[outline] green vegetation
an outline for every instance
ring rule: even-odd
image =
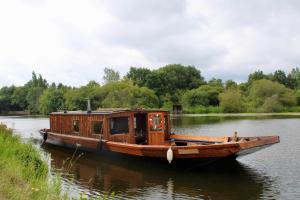
[[[292,112],[300,110],[300,71],[297,67],[287,74],[281,70],[277,70],[273,73],[269,74],[265,74],[261,71],[257,71],[248,75],[248,81],[241,83],[237,83],[232,80],[224,80],[213,78],[207,82],[195,66],[185,66],[178,64],[172,64],[153,70],[143,68],[131,67],[128,73],[121,79],[119,72],[109,68],[105,68],[103,78],[105,84],[100,84],[95,81],[91,81],[86,85],[78,88],[52,83],[50,86],[44,78],[40,75],[32,74],[32,79],[23,86],[5,86],[0,89],[0,113],[5,113],[9,111],[14,111],[25,110],[33,114],[47,114],[53,111],[68,109],[69,110],[85,110],[87,97],[91,99],[93,109],[103,108],[107,107],[156,108],[172,109],[173,105],[182,105],[185,113],[212,113],[228,112],[232,113],[243,112]]]
[[[12,130],[7,128],[4,124],[0,123],[0,195],[0,199],[21,199],[23,200],[40,199],[46,200],[69,199],[68,195],[61,192],[61,184],[59,176],[50,178],[48,164],[42,160],[40,152],[30,143],[22,143],[20,137],[13,135]],[[97,200],[114,199],[115,192],[108,192],[107,194],[103,194],[92,198],[87,198],[82,194],[77,198],[71,198],[74,200],[78,199],[81,200]],[[68,173],[74,164],[82,155],[76,156],[76,150],[70,160],[66,160],[66,169]]]
[[[61,199],[60,192],[60,186],[59,182],[55,179],[48,181],[48,167],[46,163],[41,160],[41,156],[37,150],[30,144],[25,144],[21,143],[20,138],[12,134],[12,130],[7,129],[5,125],[0,124],[0,193],[0,199],[50,199]]]

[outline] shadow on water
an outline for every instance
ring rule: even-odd
[[[244,165],[237,161],[233,160],[230,162],[219,162],[204,168],[201,168],[196,171],[186,171],[175,169],[149,162],[142,162],[122,156],[111,156],[89,153],[85,153],[75,164],[70,173],[74,176],[64,176],[64,178],[74,182],[85,188],[81,191],[87,195],[92,196],[95,194],[101,194],[111,190],[116,192],[116,197],[124,199],[192,199],[259,199],[266,190],[274,185],[269,177],[263,175],[259,172]],[[73,150],[51,145],[43,145],[44,149],[51,154],[53,168],[58,170],[62,168],[64,161],[72,156]]]

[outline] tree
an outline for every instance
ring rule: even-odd
[[[204,91],[208,93],[209,105],[214,106],[218,106],[219,104],[219,94],[224,91],[223,87],[218,84],[214,84],[216,85],[204,85],[200,87],[199,88],[200,91]]]
[[[105,94],[103,94],[102,90],[100,85],[94,81],[90,81],[86,86],[81,86],[83,87],[77,88],[67,89],[64,94],[66,108],[70,110],[86,110],[87,108],[87,99],[88,97],[91,101],[91,107],[92,109],[96,109],[100,106]]]
[[[297,104],[299,107],[300,105],[300,90],[297,90],[295,93]]]
[[[39,103],[39,99],[42,94],[44,90],[42,87],[31,87],[28,92],[26,98],[27,103],[28,101],[28,105],[27,109],[31,112],[29,113],[35,114],[39,113],[39,107],[40,107]]]
[[[227,80],[225,83],[225,89],[230,89],[230,88],[234,89],[237,88],[237,83],[235,81],[231,80]]]
[[[105,83],[108,83],[118,81],[120,80],[120,77],[119,72],[114,70],[110,68],[105,68],[104,70],[104,74],[103,79]]]
[[[252,101],[254,107],[264,112],[265,111],[270,111],[270,106],[262,106],[266,103],[267,104],[274,105],[283,105],[280,107],[287,106],[295,106],[296,104],[296,98],[292,90],[279,83],[270,81],[271,80],[261,79],[263,80],[254,81],[251,86],[250,88],[249,97],[250,101]],[[279,111],[276,109],[272,110],[275,111]],[[275,101],[279,101],[276,104]],[[264,108],[269,108],[265,110],[264,109]],[[268,99],[267,103],[266,101]]]
[[[178,94],[183,93],[180,91],[183,91],[197,88],[205,83],[200,71],[193,66],[185,66],[178,64],[173,64],[171,65],[167,65],[157,70],[153,70],[147,77],[145,86],[155,91],[155,92],[161,99],[167,94],[171,94],[172,103],[179,103],[180,97],[178,99]]]
[[[9,87],[5,86],[0,89],[0,113],[5,113],[11,110],[12,110],[13,106],[12,105],[12,95],[15,89],[15,87],[13,86]]]
[[[230,88],[219,95],[220,102],[220,106],[223,108],[225,112],[233,113],[242,112],[243,110],[242,97],[241,92],[237,89]]]
[[[268,79],[268,76],[263,73],[263,71],[259,70],[257,71],[256,71],[253,73],[249,74],[248,79],[248,83],[250,86],[252,82],[258,80],[264,79]]]
[[[133,82],[129,80],[125,80],[123,81],[110,83],[103,86],[102,89],[102,94],[105,98],[102,102],[102,107],[122,107],[137,108],[142,107],[151,108],[158,107],[158,98],[155,94],[154,91],[148,88],[144,87],[139,87],[133,84]]]
[[[212,86],[223,87],[223,83],[221,79],[211,78],[213,79],[209,80],[208,85]]]
[[[273,95],[273,96],[266,98],[263,104],[258,110],[258,111],[263,112],[280,112],[283,108],[283,106],[278,97],[278,95]]]
[[[146,68],[141,68],[131,67],[129,71],[125,77],[133,81],[133,83],[138,85],[140,87],[145,86],[148,78],[148,75],[151,74],[151,70],[150,70]]]
[[[48,113],[64,109],[64,94],[62,89],[56,89],[55,87],[51,87],[51,88],[44,90],[43,94],[41,95],[39,100],[40,104],[40,106],[39,108],[41,113],[46,114],[50,114]]]
[[[28,105],[27,108],[30,112],[31,113],[35,113],[33,114],[39,113],[39,107],[40,107],[39,103],[39,99],[45,89],[47,89],[48,85],[47,80],[42,78],[41,74],[39,74],[38,79],[34,71],[32,73],[32,79],[26,83],[24,87],[26,88],[27,93],[26,97],[26,101]]]
[[[183,101],[183,105],[187,107],[192,107],[201,105],[204,106],[208,106],[209,104],[209,95],[207,91],[204,91],[198,88],[199,89],[195,89],[187,91],[183,96],[182,101]]]
[[[287,86],[289,85],[289,82],[287,77],[284,71],[280,70],[276,70],[272,76],[272,80],[279,83],[284,85]]]
[[[298,88],[299,90],[300,86],[300,71],[298,67],[297,68],[293,68],[291,72],[288,75],[289,87],[293,89]]]
[[[26,109],[28,105],[28,101],[27,103],[26,99],[28,91],[28,89],[24,86],[20,86],[22,87],[16,87],[12,95],[12,98],[11,103],[15,105],[20,109],[18,110],[26,110]]]

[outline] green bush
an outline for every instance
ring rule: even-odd
[[[236,89],[229,89],[219,95],[220,102],[220,106],[223,108],[224,112],[233,113],[241,112],[244,110],[243,107],[242,100],[242,96],[240,91]]]
[[[203,106],[208,106],[209,102],[209,94],[205,91],[204,91],[197,89],[193,89],[188,91],[184,94],[182,99],[183,103],[183,105],[188,107]]]
[[[261,80],[254,81],[250,87],[249,95],[248,100],[252,103],[249,105],[253,106],[254,110],[256,110],[260,112],[277,112],[281,111],[284,107],[292,107],[297,105],[296,97],[294,93],[291,89],[287,88],[283,85],[279,83],[268,80],[263,79]]]

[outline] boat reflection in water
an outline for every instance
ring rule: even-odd
[[[131,157],[127,157],[123,155],[101,155],[85,152],[83,156],[79,158],[69,172],[61,171],[64,179],[65,188],[68,188],[71,194],[75,196],[81,193],[90,196],[106,193],[114,190],[116,198],[127,199],[232,199],[257,199],[266,197],[270,186],[274,192],[275,182],[266,176],[252,169],[245,166],[237,161],[231,161],[228,163],[217,163],[201,168],[196,171],[190,171],[168,168],[164,165],[160,165],[146,160],[142,162],[135,160]],[[47,144],[42,146],[46,152],[51,153],[51,163],[53,170],[60,170],[68,158],[72,157],[73,150]],[[276,198],[275,195],[270,198]]]

